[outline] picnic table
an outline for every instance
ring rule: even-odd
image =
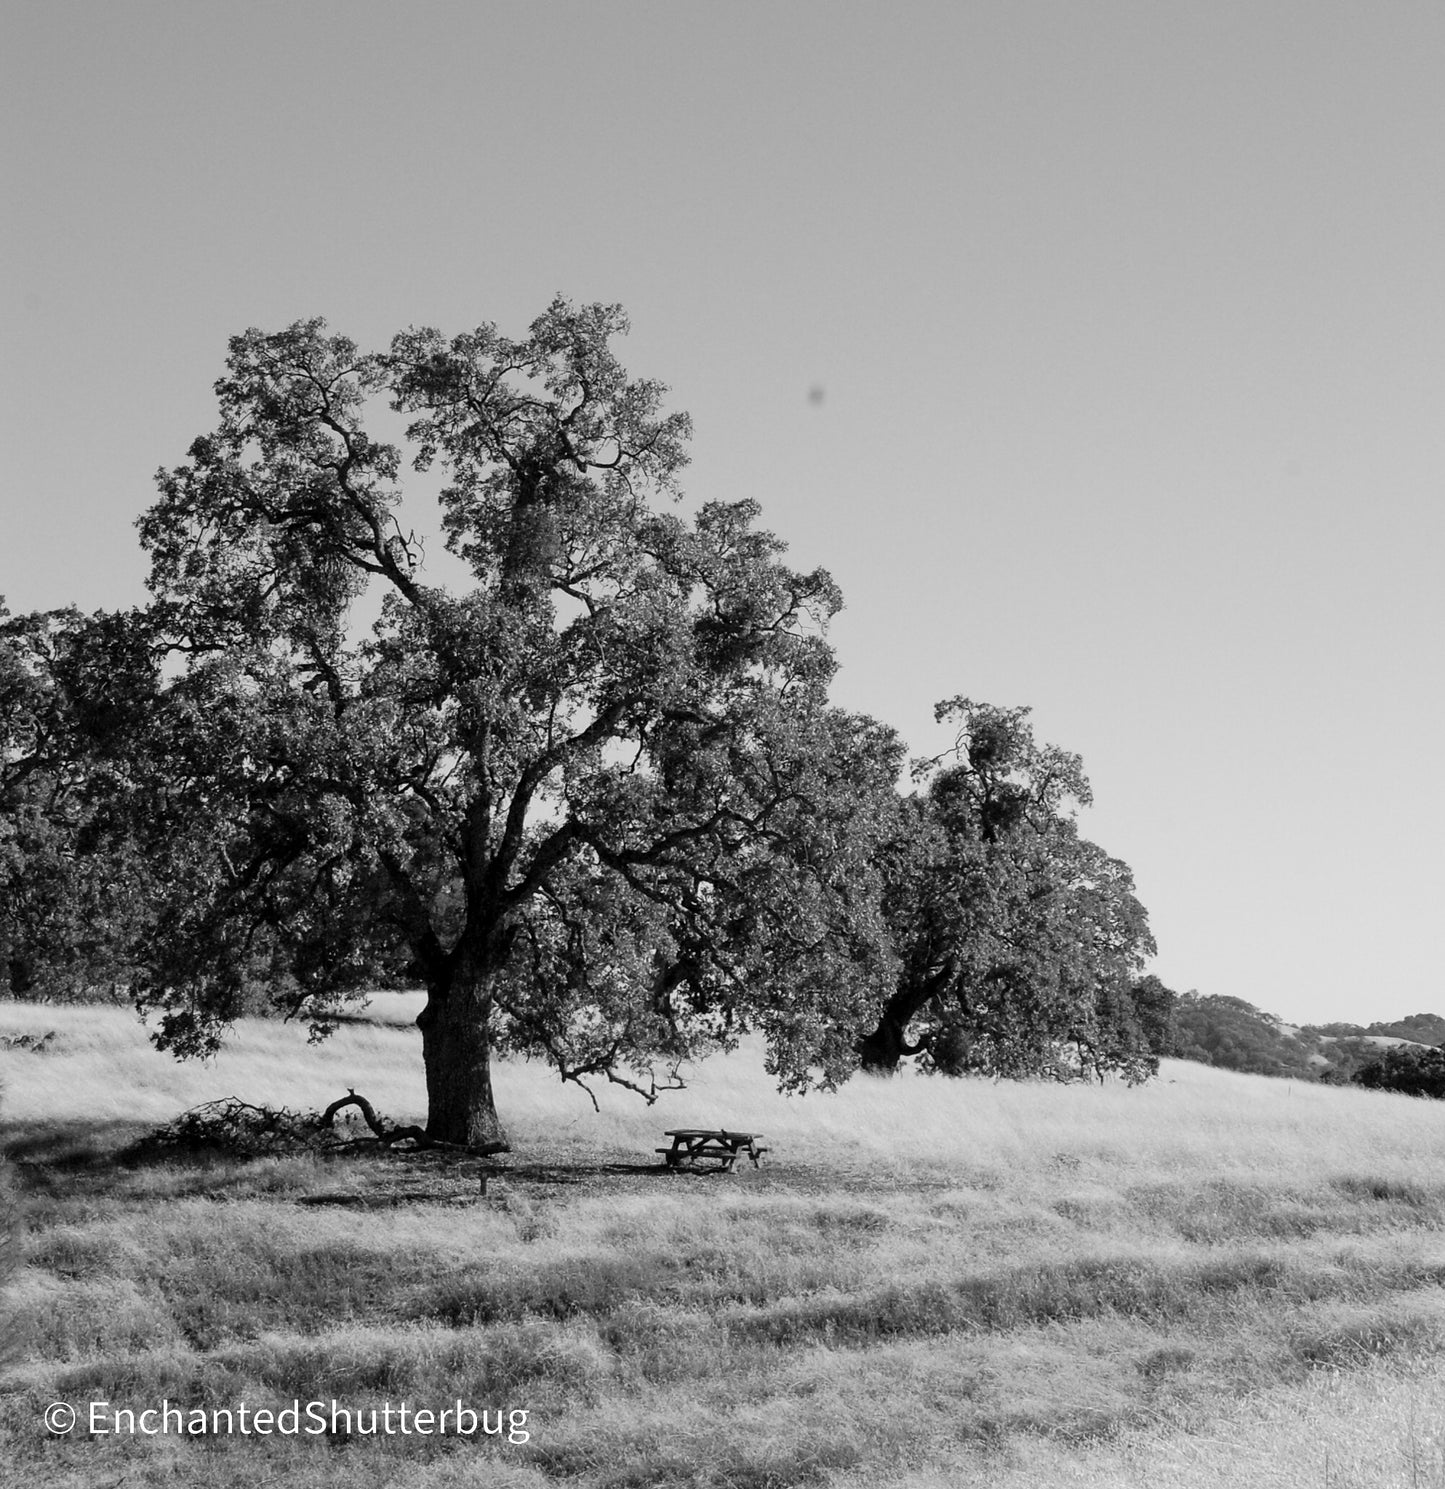
[[[657,1149],[669,1169],[695,1168],[701,1163],[716,1164],[719,1171],[727,1172],[732,1170],[739,1156],[747,1154],[755,1168],[759,1167],[761,1158],[768,1149],[759,1145],[760,1133],[735,1132],[719,1129],[680,1129],[668,1131],[664,1134],[672,1139],[671,1147]]]

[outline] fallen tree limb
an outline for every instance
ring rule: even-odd
[[[499,1142],[471,1147],[441,1142],[430,1138],[423,1128],[413,1125],[401,1127],[384,1123],[378,1116],[368,1100],[349,1088],[348,1095],[331,1103],[321,1115],[317,1125],[330,1128],[337,1113],[354,1105],[372,1132],[386,1146],[405,1140],[412,1140],[421,1148],[460,1148],[464,1151],[481,1156],[487,1156],[510,1151],[509,1144]]]
[[[470,1148],[431,1140],[418,1126],[396,1127],[384,1121],[366,1099],[351,1090],[347,1096],[333,1103],[322,1113],[304,1113],[255,1105],[233,1096],[196,1106],[129,1145],[120,1156],[128,1162],[162,1159],[173,1154],[217,1150],[241,1157],[277,1156],[377,1142],[388,1148],[401,1141],[413,1141],[418,1147],[483,1158],[511,1150],[504,1142]],[[333,1127],[338,1112],[353,1106],[359,1110],[372,1136],[346,1139]]]

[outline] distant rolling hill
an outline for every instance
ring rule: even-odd
[[[1445,1045],[1445,1018],[1429,1013],[1414,1014],[1391,1022],[1376,1022],[1367,1026],[1347,1023],[1295,1026],[1240,999],[1221,995],[1203,996],[1190,992],[1180,996],[1174,1012],[1174,1042],[1169,1054],[1241,1072],[1306,1079],[1346,1080],[1379,1051],[1402,1044]]]

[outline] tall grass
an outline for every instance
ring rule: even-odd
[[[28,1344],[4,1380],[0,1419],[20,1466],[44,1464],[52,1482],[110,1482],[130,1463],[153,1484],[247,1484],[697,1486],[1038,1483],[1203,1485],[1222,1463],[1208,1443],[1241,1441],[1246,1463],[1283,1455],[1273,1483],[1341,1484],[1353,1441],[1402,1444],[1399,1413],[1371,1414],[1392,1380],[1415,1401],[1413,1472],[1431,1472],[1432,1395],[1445,1331],[1445,1107],[1406,1098],[1261,1080],[1169,1061],[1157,1084],[1065,1087],[895,1077],[793,1101],[775,1093],[755,1047],[703,1065],[655,1108],[603,1089],[599,1110],[537,1065],[503,1064],[495,1082],[516,1149],[482,1198],[473,1167],[433,1155],[298,1156],[242,1163],[218,1154],[128,1169],[113,1154],[136,1129],[218,1095],[307,1109],[355,1087],[397,1121],[423,1115],[419,1041],[399,997],[382,1008],[388,1023],[346,1026],[319,1048],[285,1025],[250,1023],[213,1063],[175,1067],[121,1010],[0,1005],[0,1034],[56,1032],[44,1051],[0,1051],[31,1236],[11,1295]],[[454,1400],[528,1411],[529,1441],[466,1450],[438,1441],[299,1442],[43,1440],[34,1419],[47,1400],[278,1402],[308,1398]],[[764,1168],[721,1177],[665,1173],[654,1162],[664,1127],[717,1125],[766,1133]],[[1344,1404],[1326,1481],[1309,1426],[1331,1401]]]
[[[18,1193],[12,1181],[8,1165],[0,1157],[0,1368],[13,1361],[21,1347],[20,1330],[14,1317],[10,1291],[21,1262],[21,1225]],[[3,1106],[4,1088],[0,1085],[0,1106]]]
[[[1445,1128],[1445,1104],[1239,1074],[1167,1060],[1160,1080],[1138,1088],[942,1080],[905,1074],[893,1079],[857,1078],[836,1092],[795,1099],[777,1094],[754,1046],[690,1071],[688,1087],[648,1107],[632,1094],[602,1085],[596,1093],[601,1108],[539,1064],[506,1062],[494,1077],[503,1118],[520,1145],[619,1153],[650,1161],[665,1127],[718,1125],[764,1131],[773,1147],[773,1167],[890,1175],[900,1183],[932,1175],[975,1190],[1025,1184],[1087,1204],[1093,1179],[1126,1173],[1156,1186],[1213,1182],[1307,1185],[1353,1168],[1375,1180],[1409,1180],[1434,1170]],[[7,1119],[13,1128],[158,1124],[193,1104],[233,1094],[264,1105],[317,1108],[353,1086],[399,1122],[422,1120],[425,1106],[419,1035],[410,1025],[347,1025],[317,1047],[294,1025],[244,1020],[229,1046],[211,1061],[179,1063],[151,1049],[138,1022],[124,1010],[0,1003],[0,1034],[57,1032],[49,1055],[0,1050],[8,1082]]]
[[[1332,1368],[1229,1404],[1186,1432],[1158,1426],[1122,1432],[1115,1440],[1080,1450],[1043,1436],[1016,1439],[986,1463],[961,1461],[906,1474],[895,1481],[898,1489],[1097,1489],[1324,1489],[1441,1489],[1445,1484],[1445,1416],[1440,1397],[1441,1373],[1435,1360],[1370,1359],[1347,1370]]]

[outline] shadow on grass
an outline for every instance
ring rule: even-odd
[[[91,1171],[117,1168],[118,1153],[148,1130],[148,1124],[111,1119],[37,1122],[7,1122],[0,1129],[0,1153],[16,1164],[24,1167],[43,1166],[50,1169]]]
[[[241,1151],[217,1143],[151,1151],[141,1140],[155,1130],[146,1124],[116,1120],[12,1122],[0,1129],[0,1152],[11,1161],[17,1190],[63,1202],[68,1194],[139,1197],[160,1182],[171,1197],[225,1193],[227,1197],[264,1193],[310,1207],[365,1211],[483,1199],[479,1180],[535,1189],[631,1188],[677,1178],[662,1165],[601,1155],[595,1158],[540,1154],[482,1158],[456,1150],[389,1148],[366,1138],[345,1146],[320,1146],[272,1154]],[[335,1193],[338,1181],[349,1186]]]
[[[651,1163],[599,1162],[525,1162],[500,1164],[489,1172],[501,1177],[508,1177],[546,1185],[579,1185],[609,1176],[654,1179],[668,1174],[664,1166]]]
[[[294,1197],[293,1202],[306,1207],[369,1210],[391,1209],[412,1204],[452,1204],[468,1200],[478,1201],[497,1196],[502,1190],[483,1191],[479,1182],[484,1172],[488,1183],[522,1184],[543,1188],[590,1186],[609,1179],[654,1179],[662,1172],[653,1165],[614,1163],[564,1165],[548,1164],[497,1164],[491,1159],[476,1167],[476,1160],[461,1159],[441,1173],[421,1170],[422,1184],[406,1181],[416,1179],[419,1166],[404,1161],[413,1155],[383,1155],[383,1160],[398,1164],[393,1173],[375,1175],[379,1185],[365,1192],[307,1194]],[[452,1184],[452,1188],[436,1188],[437,1182]]]

